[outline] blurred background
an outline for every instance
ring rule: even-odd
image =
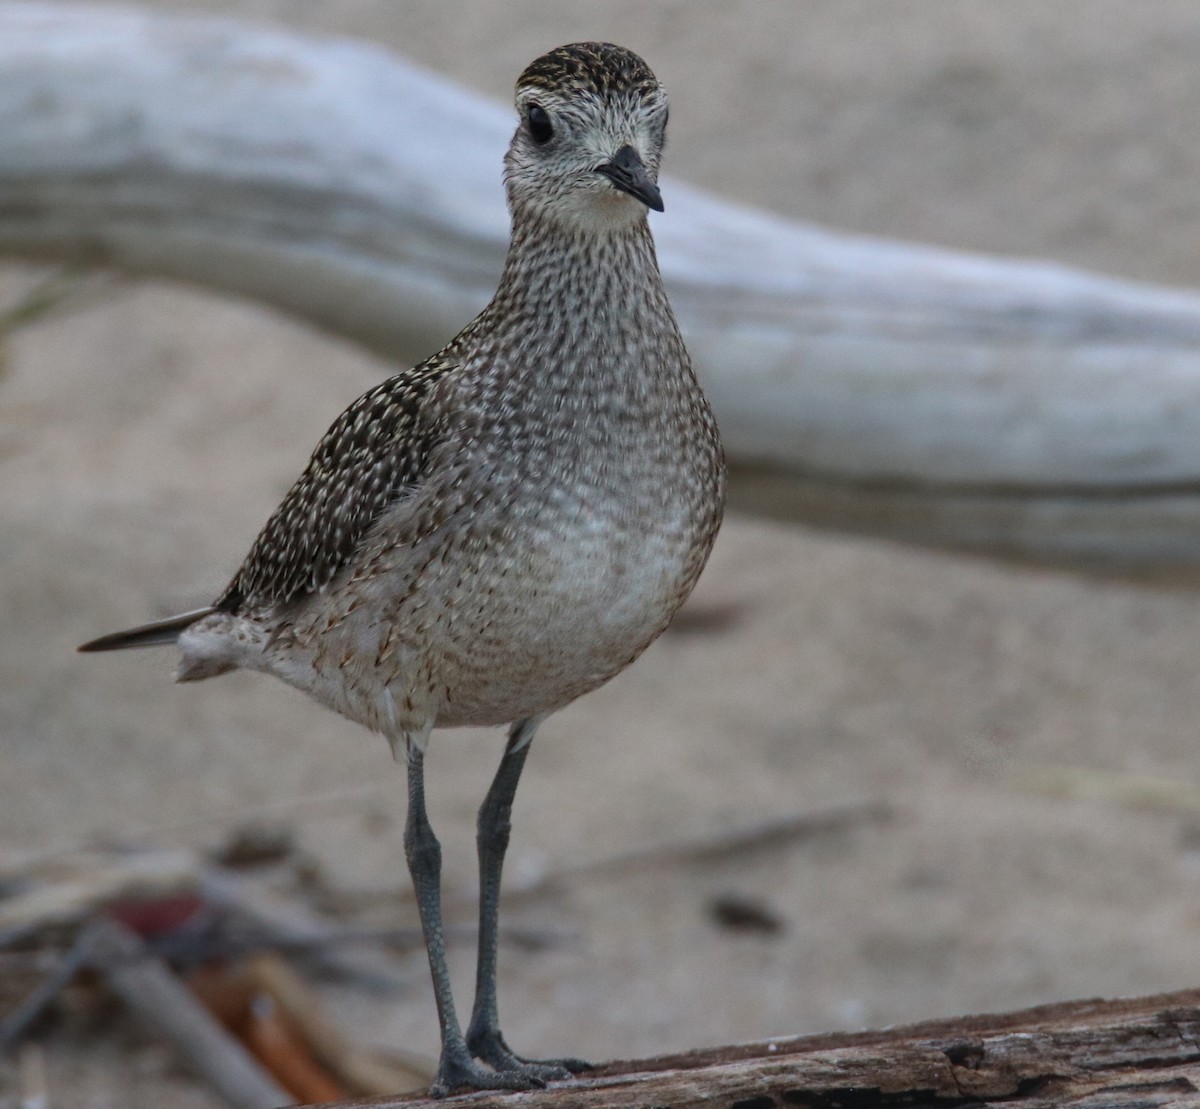
[[[500,1001],[507,1037],[517,1051],[605,1059],[787,1034],[880,1025],[1086,996],[1145,993],[1194,985],[1200,919],[1200,801],[1185,787],[1196,781],[1198,597],[1193,593],[936,553],[731,517],[707,573],[678,624],[626,675],[552,719],[538,736],[518,798],[508,874],[533,891],[509,900],[501,920],[556,937],[547,947],[502,947]],[[377,922],[416,923],[401,844],[404,777],[381,742],[276,683],[246,675],[177,688],[170,651],[80,658],[73,647],[94,635],[207,601],[220,589],[331,419],[390,366],[253,305],[140,281],[76,311],[16,329],[3,340],[0,427],[0,865],[106,843],[209,848],[252,821],[286,829],[315,901]],[[567,40],[610,38],[644,55],[673,97],[667,173],[728,198],[842,229],[997,253],[1042,257],[1138,279],[1200,287],[1200,8],[1186,0],[1007,0],[545,3],[534,0],[273,0],[158,3],[151,7],[217,12],[377,42],[501,101],[532,57]],[[58,1105],[117,1104],[132,1081],[147,1103],[217,1104],[129,1021],[68,1018],[45,1042]],[[502,750],[500,733],[437,733],[428,765],[432,821],[443,842],[450,916],[473,920],[474,814]],[[436,1056],[437,1029],[422,950],[396,957],[406,988],[379,998],[347,985],[322,987],[333,1013],[361,1041]],[[664,845],[735,837],[741,830],[834,809],[835,826],[726,854],[655,852]],[[17,303],[41,270],[0,268],[0,304]],[[462,1008],[468,1006],[474,952],[464,943],[450,951]],[[1051,767],[1073,767],[1089,796],[1056,796]]]

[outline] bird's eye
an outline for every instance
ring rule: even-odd
[[[536,143],[543,144],[549,141],[553,134],[553,128],[547,112],[538,104],[530,104],[526,115],[529,132]]]

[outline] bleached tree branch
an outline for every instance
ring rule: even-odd
[[[735,466],[734,503],[786,517],[932,544],[1119,568],[1200,567],[1200,295],[1112,280],[1045,263],[1003,260],[838,234],[725,203],[668,179],[666,215],[654,219],[662,266],[694,356],[715,404]],[[485,302],[497,278],[507,238],[499,162],[513,124],[510,112],[367,44],[307,37],[226,19],[56,3],[0,3],[0,254],[100,265],[187,281],[259,300],[389,357],[410,361],[433,351]]]

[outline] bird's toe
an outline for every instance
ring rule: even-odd
[[[502,1073],[531,1075],[545,1082],[569,1080],[573,1075],[591,1069],[591,1064],[577,1058],[530,1059],[519,1056],[511,1050],[498,1030],[489,1030],[468,1035],[468,1044],[472,1055]]]
[[[458,1090],[524,1090],[542,1088],[546,1085],[547,1079],[524,1069],[494,1070],[478,1065],[473,1061],[443,1060],[430,1090],[430,1097],[443,1098]]]

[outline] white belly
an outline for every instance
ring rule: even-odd
[[[684,597],[681,586],[691,542],[681,521],[671,521],[651,535],[633,535],[610,520],[598,520],[586,529],[574,529],[570,542],[537,542],[516,558],[514,567],[501,555],[498,568],[479,574],[481,586],[499,572],[510,582],[515,574],[519,587],[506,589],[502,598],[482,597],[470,588],[463,592],[476,602],[474,619],[457,604],[446,615],[464,634],[445,635],[434,648],[448,681],[437,718],[440,724],[500,723],[552,711],[602,684],[638,656],[662,630]]]

